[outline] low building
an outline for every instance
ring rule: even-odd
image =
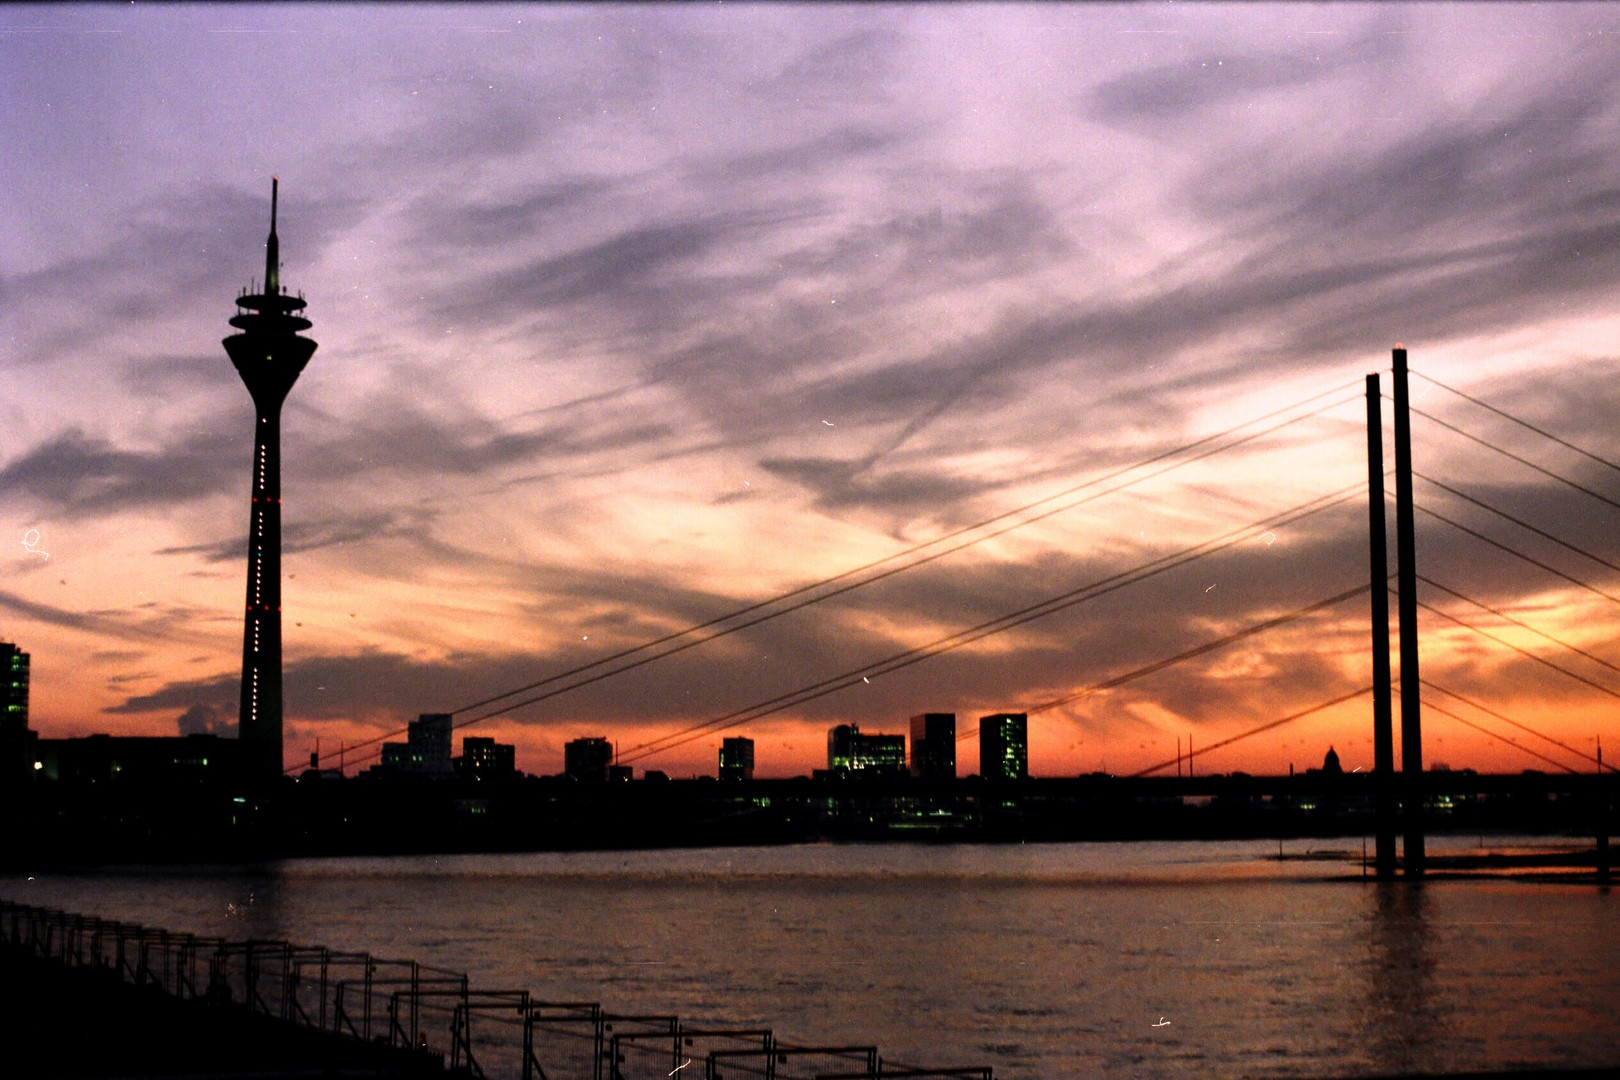
[[[463,737],[461,756],[454,760],[455,771],[460,779],[483,783],[509,782],[517,777],[515,762],[515,745],[498,743],[493,737]]]
[[[457,775],[451,754],[451,742],[453,723],[451,714],[421,714],[419,719],[408,724],[406,743],[384,743],[381,749],[380,770],[384,775],[400,775],[417,777],[448,778]]]
[[[147,788],[200,785],[237,786],[255,777],[258,749],[253,744],[206,733],[175,737],[114,736],[97,733],[84,738],[38,739],[35,752],[37,778],[69,785],[109,785]]]
[[[861,733],[857,724],[841,724],[830,729],[828,735],[828,772],[834,776],[861,779],[905,776],[907,772],[906,753],[906,739],[905,735],[871,734]]]
[[[613,745],[604,737],[585,737],[566,742],[564,749],[564,775],[582,782],[605,783],[614,757]]]

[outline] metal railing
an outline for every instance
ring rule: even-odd
[[[597,1003],[538,1001],[525,990],[474,990],[466,975],[409,961],[268,940],[233,941],[170,931],[0,900],[0,947],[68,967],[100,969],[133,986],[154,987],[172,998],[242,1011],[348,1039],[412,1051],[469,1080],[638,1080],[686,1074],[687,1080],[880,1080],[884,1078],[993,1078],[990,1067],[929,1069],[883,1061],[875,1046],[803,1046],[778,1041],[769,1029],[686,1026],[677,1017],[609,1014]]]

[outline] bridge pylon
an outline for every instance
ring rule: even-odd
[[[1397,797],[1394,772],[1392,702],[1392,680],[1390,656],[1387,548],[1380,380],[1379,373],[1366,375],[1369,500],[1369,537],[1373,679],[1374,772],[1376,808],[1375,821],[1376,841],[1375,870],[1378,880],[1393,880],[1396,870]]]
[[[1407,350],[1398,344],[1393,350],[1393,388],[1397,529],[1399,649],[1400,653],[1402,820],[1404,837],[1403,858],[1405,875],[1411,879],[1423,876],[1425,864],[1425,840],[1423,828],[1424,793],[1415,556],[1415,540],[1409,410]]]

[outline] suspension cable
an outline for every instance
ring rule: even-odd
[[[1214,539],[1093,582],[1069,592],[912,649],[902,651],[868,665],[644,743],[632,749],[628,761],[660,753],[696,739],[830,694],[868,680],[871,675],[884,675],[938,655],[1133,584],[1230,547],[1258,531],[1282,526],[1342,504],[1367,486],[1364,481],[1297,506],[1274,517],[1236,529]]]
[[[1523,745],[1510,737],[1492,731],[1465,719],[1453,712],[1429,700],[1421,700],[1424,709],[1436,712],[1468,727],[1513,746],[1523,752],[1571,773],[1578,773],[1575,769],[1548,756]]]
[[[1534,463],[1519,455],[1512,453],[1433,415],[1409,405],[1409,412],[1420,416],[1497,453],[1619,510],[1620,503],[1588,487]]]
[[[1559,437],[1541,428],[1484,401],[1454,388],[1410,367],[1409,372],[1436,386],[1500,416],[1611,469],[1620,472],[1620,465]]]
[[[810,583],[580,666],[452,710],[453,714],[471,711],[588,670],[624,658],[847,579],[955,539],[1206,444],[1247,427],[1345,389],[1341,386],[1135,463],[908,548],[816,582]],[[1331,410],[1354,400],[1354,396],[1337,400],[1227,444],[1213,448],[1089,496],[882,573],[702,639],[705,642],[925,564],[986,541],[1235,448]]]
[[[1543,733],[1530,726],[1514,720],[1500,713],[1448,688],[1437,684],[1421,676],[1419,681],[1423,685],[1446,694],[1500,721],[1525,731],[1555,745],[1576,756],[1598,764],[1597,757]],[[1603,768],[1615,771],[1614,765],[1604,764]]]
[[[1506,621],[1546,639],[1567,650],[1578,654],[1600,665],[1620,673],[1620,666],[1533,626],[1492,606],[1435,581],[1424,575],[1418,573],[1416,577],[1430,586],[1482,609]]]
[[[1185,651],[1099,682],[1059,698],[1025,709],[1026,714],[1037,714],[1072,702],[1095,693],[1111,689],[1182,662],[1217,650],[1241,640],[1261,633],[1370,591],[1371,584],[1364,584],[1282,615],[1251,624],[1235,632]]]
[[[1202,446],[1324,398],[1337,395],[1358,384],[1352,380],[1199,439],[1162,452],[1058,492],[825,579],[799,587],[680,630],[453,710],[452,715],[471,711],[635,655],[850,578],[917,553]],[[1285,421],[1075,501],[1009,525],[1001,529],[759,617],[569,685],[566,690],[579,688],[825,600],[930,562],[1221,453],[1337,408],[1355,399],[1353,395],[1333,401]],[[344,748],[343,753],[377,744],[406,732],[400,728]],[[509,707],[516,708],[553,695],[545,695]],[[502,713],[496,712],[477,718],[473,723]]]
[[[1445,611],[1419,600],[1417,606],[1483,636],[1532,660],[1612,697],[1620,698],[1620,692],[1607,687],[1527,650]]]
[[[1175,765],[1178,760],[1185,761],[1295,721],[1366,694],[1375,688],[1369,685],[1290,715],[1267,723],[1184,754],[1177,759],[1169,759],[1130,774],[1128,778],[1140,778]]]
[[[1522,553],[1511,547],[1414,502],[1415,509],[1439,520],[1457,529],[1554,575],[1615,603],[1620,604],[1619,598],[1582,580]]]
[[[1465,493],[1442,482],[1412,469],[1412,474],[1460,499],[1473,504],[1588,559],[1598,563],[1606,568],[1620,572],[1620,565],[1599,556],[1502,510],[1485,501]]]

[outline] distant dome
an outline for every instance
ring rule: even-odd
[[[1323,773],[1336,774],[1342,774],[1343,770],[1339,757],[1331,745],[1325,756],[1322,768]]]

